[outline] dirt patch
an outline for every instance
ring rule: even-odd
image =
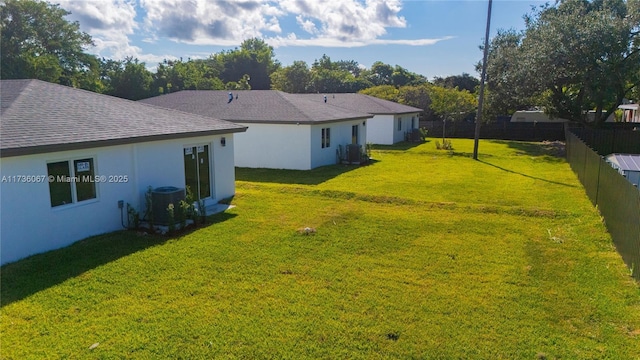
[[[558,141],[544,141],[541,143],[545,153],[547,155],[559,157],[565,157],[566,155],[566,145],[564,142]]]

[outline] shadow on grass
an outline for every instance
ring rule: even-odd
[[[473,158],[473,152],[461,152],[453,150],[451,151],[446,150],[442,150],[443,154],[445,154],[452,157],[460,157]],[[495,156],[491,154],[487,154],[483,153],[484,154],[478,154],[484,158],[494,157]]]
[[[558,185],[575,188],[577,186],[570,184],[564,183],[546,179],[541,178],[529,175],[511,170],[505,168],[482,160],[478,160],[478,162],[480,162],[490,166],[506,172],[519,175],[525,177],[545,182]]]
[[[493,143],[504,144],[511,148],[517,150],[517,155],[523,155],[539,157],[543,158],[547,162],[562,162],[566,155],[565,144],[559,141],[551,142],[541,142],[537,143],[514,141],[508,141],[492,140]]]
[[[142,235],[143,233],[128,230],[124,230],[91,237],[77,242],[67,247],[39,254],[0,267],[0,281],[2,285],[0,289],[0,308],[68,280],[100,266],[154,246],[161,245],[168,241],[187,235],[202,228],[231,219],[238,215],[225,213],[219,213],[208,217],[205,225],[197,227],[192,227],[168,236],[158,235]]]
[[[411,142],[405,141],[397,143],[393,145],[377,145],[375,144],[372,146],[373,150],[386,151],[405,151],[426,143],[431,142],[431,140],[427,140],[423,142]]]
[[[317,185],[334,178],[340,175],[357,169],[366,166],[372,166],[380,160],[371,159],[368,164],[356,165],[346,165],[342,164],[319,167],[311,170],[290,170],[278,169],[256,168],[241,168],[237,167],[235,172],[236,180],[240,181],[255,182],[277,183],[286,184],[309,185]]]

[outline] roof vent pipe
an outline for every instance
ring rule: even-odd
[[[324,95],[324,100],[325,104],[327,101],[327,97],[328,96]]]
[[[228,103],[232,102],[233,98],[233,96],[232,92],[229,92],[228,95],[229,96],[228,99]]]

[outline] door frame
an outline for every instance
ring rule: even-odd
[[[200,199],[200,179],[197,175],[198,189],[191,189],[196,198],[202,200],[215,199],[215,178],[214,163],[213,148],[212,143],[209,142],[205,143],[183,144],[182,148],[183,164],[183,168],[185,189],[187,185],[187,177],[184,158],[186,156],[185,151],[188,147],[193,150],[195,147],[196,157],[198,153],[198,147],[202,146],[206,146],[208,150],[208,158],[209,156],[208,165],[209,191],[209,196]],[[199,174],[199,167],[200,165],[198,161],[196,161],[198,176]]]

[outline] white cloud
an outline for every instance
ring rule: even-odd
[[[95,33],[103,33],[111,31],[115,29],[128,34],[132,33],[138,27],[134,19],[136,15],[135,4],[135,0],[102,0],[98,1],[68,0],[58,0],[54,3],[59,3],[62,8],[72,12],[70,18],[79,22],[84,31]]]
[[[140,0],[140,4],[147,14],[145,20],[145,26],[148,30],[156,31],[158,36],[180,42],[205,45],[218,45],[239,44],[242,40],[253,37],[263,37],[265,32],[276,33],[282,33],[278,17],[284,14],[275,6],[263,1],[218,1],[196,0],[187,1],[183,0]]]
[[[137,14],[135,0],[107,0],[93,1],[71,0],[56,0],[62,8],[71,12],[70,20],[79,22],[81,30],[88,33],[92,36],[95,46],[88,51],[100,56],[115,59],[123,59],[130,56],[145,61],[154,55],[144,54],[141,48],[131,44],[130,35],[140,28],[135,19]]]
[[[310,27],[309,22],[320,24],[318,38],[324,38],[335,39],[348,42],[356,42],[373,40],[385,34],[388,27],[394,27],[401,28],[406,27],[406,20],[399,13],[401,9],[401,2],[397,0],[367,0],[363,2],[356,0],[326,1],[302,0],[283,0],[279,2],[281,9],[291,14],[296,14],[300,20],[298,22],[305,31]],[[302,18],[306,21],[301,22]]]
[[[295,17],[297,22],[301,27],[302,29],[311,34],[316,34],[318,31],[315,24],[311,20],[307,19],[300,15],[299,15]]]
[[[360,47],[372,45],[395,45],[422,46],[433,45],[439,42],[455,38],[452,36],[446,36],[441,38],[406,40],[395,40],[375,39],[363,41],[363,40],[345,40],[327,37],[307,39],[300,39],[291,34],[287,38],[279,37],[269,38],[264,41],[275,48],[287,46],[299,46],[304,47],[308,46],[329,47],[339,47],[343,48],[356,47]]]
[[[219,1],[207,0],[47,0],[73,13],[68,19],[80,22],[81,29],[93,37],[95,46],[89,51],[105,58],[120,59],[130,56],[150,64],[156,63],[176,56],[151,54],[136,46],[133,39],[134,35],[141,37],[144,43],[159,43],[170,41],[196,45],[237,46],[245,39],[255,37],[261,38],[274,47],[292,46],[351,47],[391,44],[413,46],[431,45],[452,38],[448,37],[407,40],[403,39],[382,39],[389,28],[403,28],[407,26],[405,18],[400,15],[403,3],[399,0],[344,0],[328,1],[306,0],[223,0]],[[292,23],[294,17],[296,25],[287,29],[284,36],[282,25]],[[172,51],[168,48],[164,53]]]

